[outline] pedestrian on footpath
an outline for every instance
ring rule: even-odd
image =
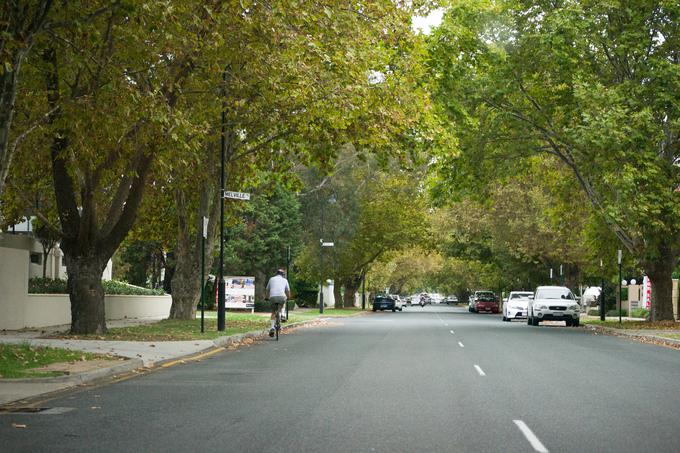
[[[276,315],[280,312],[290,295],[290,289],[288,281],[285,277],[285,270],[282,268],[278,268],[276,275],[270,278],[267,284],[265,292],[265,299],[270,301],[272,306],[271,323],[271,327],[268,336],[273,337],[275,333],[275,327]]]

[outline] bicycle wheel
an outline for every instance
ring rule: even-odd
[[[278,312],[277,313],[275,327],[276,342],[277,341],[279,341],[279,332],[281,327],[280,323],[281,317],[280,311]]]

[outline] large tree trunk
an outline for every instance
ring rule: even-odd
[[[260,301],[264,300],[266,286],[268,282],[267,276],[264,271],[258,269],[254,272],[255,274],[255,292],[254,296],[256,301]]]
[[[343,307],[342,291],[342,282],[338,280],[336,280],[335,279],[333,288],[334,300],[334,308],[338,309]]]
[[[201,282],[200,274],[201,258],[201,245],[203,229],[203,216],[209,217],[207,238],[205,242],[205,252],[208,269],[210,264],[218,228],[219,203],[216,189],[210,186],[215,182],[204,180],[201,190],[198,211],[196,230],[190,229],[192,215],[191,208],[191,203],[187,201],[187,194],[180,189],[176,190],[174,194],[178,219],[178,226],[177,245],[173,256],[175,264],[171,282],[172,296],[172,304],[170,314],[170,319],[194,319],[200,299],[201,286],[205,281]],[[206,294],[205,297],[214,297]]]
[[[106,319],[105,314],[104,291],[102,284],[102,275],[108,261],[107,258],[90,253],[85,255],[67,256],[66,262],[68,275],[67,286],[71,303],[71,334],[102,334],[106,332]]]
[[[197,307],[200,301],[200,290],[201,286],[200,275],[200,261],[197,262],[196,256],[196,251],[188,244],[183,241],[179,241],[175,251],[176,263],[175,271],[172,280],[172,302],[169,319],[194,319]]]
[[[344,283],[344,288],[345,290],[343,298],[343,304],[344,308],[350,308],[354,307],[356,293],[360,286],[361,278],[357,279],[350,279]]]
[[[672,292],[672,274],[677,262],[677,257],[670,253],[666,247],[661,247],[660,253],[657,259],[648,263],[645,269],[652,285],[652,300],[650,320],[655,321],[674,320]]]

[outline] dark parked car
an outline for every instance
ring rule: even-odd
[[[383,311],[387,309],[396,312],[396,303],[394,299],[388,296],[376,296],[375,301],[374,299],[372,310],[375,311],[379,310]]]

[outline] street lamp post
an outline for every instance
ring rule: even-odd
[[[618,297],[619,319],[619,323],[622,324],[622,317],[621,313],[622,307],[622,251],[623,250],[619,249],[617,255],[618,266],[619,274],[619,292]]]
[[[201,297],[200,301],[201,305],[201,333],[204,333],[204,325],[205,289],[205,241],[207,237],[208,223],[208,218],[203,216],[202,220],[203,230],[202,228],[201,249]]]
[[[362,274],[362,310],[365,310],[366,299],[365,294],[365,281],[366,277],[365,270],[364,271]]]
[[[600,306],[600,319],[601,321],[605,321],[605,282],[603,268],[603,262],[601,258],[600,262],[601,276],[601,283]]]
[[[221,146],[220,191],[220,248],[219,269],[218,292],[218,318],[217,327],[218,331],[225,331],[225,296],[224,273],[224,206],[225,184],[225,165],[226,143],[226,106],[225,97],[223,94],[222,99],[221,128]],[[227,74],[225,69],[223,72],[223,90],[226,90],[226,82]]]
[[[560,264],[560,275],[561,285],[564,286],[565,282],[563,271],[563,266],[564,265]]]
[[[334,243],[330,242],[324,242],[324,216],[326,200],[330,203],[334,203],[336,200],[335,195],[331,195],[331,197],[322,201],[321,207],[320,244],[320,284],[319,307],[319,313],[323,315],[324,309],[324,301],[323,297],[324,287],[324,282],[323,249],[325,246],[332,247]]]

